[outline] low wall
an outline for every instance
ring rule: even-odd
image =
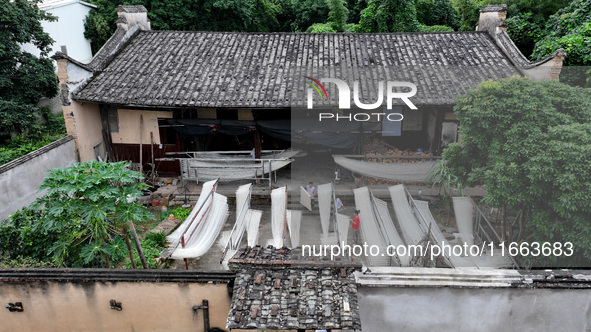
[[[434,269],[424,270],[408,268],[404,270],[378,271],[379,276],[374,276],[370,273],[357,275],[357,281],[363,285],[358,287],[359,307],[363,331],[564,331],[591,331],[591,274],[587,271],[571,271],[569,275],[562,278],[551,272],[527,274],[511,270],[505,271],[467,271]]]
[[[228,288],[234,278],[233,273],[223,272],[213,273],[192,271],[162,270],[68,269],[39,269],[15,270],[0,270],[0,331],[7,331],[198,331],[204,331],[204,311],[200,309],[194,310],[193,306],[201,306],[204,300],[208,300],[209,322],[210,328],[219,328],[226,332],[226,320],[231,300]],[[23,312],[11,311],[3,307],[14,302],[22,302]],[[111,299],[121,304],[121,310],[111,309],[110,304]]]
[[[38,187],[42,184],[47,171],[54,168],[60,168],[69,166],[76,161],[75,150],[75,144],[72,136],[67,136],[6,164],[0,166],[0,221],[9,217],[10,215],[23,207],[27,206],[43,194],[37,192]]]

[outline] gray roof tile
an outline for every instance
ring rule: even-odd
[[[300,249],[276,249],[272,247],[263,248],[259,247],[251,248],[245,247],[240,249],[229,263],[231,268],[238,271],[234,284],[232,304],[227,319],[227,328],[234,329],[360,329],[361,325],[359,314],[356,285],[352,272],[362,266],[356,261],[333,262],[325,258],[302,256]],[[350,310],[344,311],[347,303]]]
[[[297,67],[316,68],[335,68],[345,73],[369,69],[381,72],[403,67],[408,69],[404,75],[420,87],[418,99],[424,104],[453,104],[457,95],[487,79],[496,79],[520,74],[486,32],[371,34],[240,33],[157,31],[138,31],[129,42],[105,67],[96,68],[97,74],[84,88],[74,95],[75,99],[89,102],[162,107],[294,107],[292,101],[293,87],[292,70]]]

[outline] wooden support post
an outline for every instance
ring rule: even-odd
[[[255,155],[255,159],[260,159],[261,157],[261,151],[260,136],[258,131],[256,129],[253,133],[254,137],[254,143]]]
[[[143,173],[143,147],[142,142],[143,122],[143,115],[140,114],[140,122],[139,129],[140,127],[139,139],[140,143],[139,144],[139,164],[140,173],[144,174]]]
[[[141,261],[144,269],[149,269],[147,262],[142,249],[141,244],[137,235],[133,222],[130,219],[128,222],[131,232],[133,238]]]
[[[153,133],[154,132],[150,131],[150,137],[151,155],[151,178],[150,180],[153,185],[155,181],[156,180],[155,173],[154,153],[154,142]]]

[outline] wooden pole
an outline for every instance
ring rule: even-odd
[[[123,226],[123,230],[125,242],[127,247],[129,256],[131,261],[132,267],[134,269],[138,268],[137,267],[135,263],[132,250],[127,231],[127,228],[124,224]]]
[[[155,169],[154,158],[154,144],[153,133],[154,132],[150,131],[150,135],[151,157],[151,172],[152,170],[151,181],[153,185],[155,181],[156,180],[154,174]]]
[[[141,261],[144,269],[149,269],[147,262],[142,249],[141,244],[138,238],[133,222],[130,219],[128,222],[131,232],[133,238]]]
[[[139,131],[140,129],[139,138],[139,142],[140,140],[139,147],[139,161],[140,173],[144,174],[143,173],[143,147],[142,142],[143,122],[143,115],[140,114],[140,120]]]

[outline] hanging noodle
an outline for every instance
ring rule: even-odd
[[[272,229],[273,243],[276,248],[282,248],[284,245],[284,241],[286,222],[286,203],[287,195],[286,186],[275,189],[271,191],[271,204],[272,202],[271,211],[271,223]]]
[[[195,258],[206,254],[210,247],[212,246],[224,225],[229,213],[227,201],[227,197],[216,193],[213,193],[212,202],[203,220],[199,223],[197,225],[190,234],[190,237],[184,248],[178,246],[172,253],[171,258],[175,259],[190,258]]]
[[[441,161],[433,161],[410,163],[385,163],[371,162],[353,159],[341,156],[334,155],[333,158],[335,163],[351,171],[368,177],[384,179],[385,180],[411,182],[424,182],[428,173],[434,165]]]
[[[290,235],[291,248],[297,248],[300,244],[300,229],[302,214],[301,210],[287,210],[287,223]]]
[[[376,198],[372,196],[376,210],[376,214],[378,225],[380,225],[382,229],[388,244],[396,247],[405,245],[404,241],[403,241],[395,227],[394,223],[390,215],[386,201]],[[408,266],[410,259],[410,257],[407,252],[407,255],[401,256],[397,256],[400,261],[399,264],[402,266]]]
[[[456,222],[460,236],[464,242],[465,242],[470,246],[474,244],[473,231],[473,219],[474,221],[473,212],[474,208],[473,207],[472,202],[469,197],[453,197],[453,203],[454,211],[456,218]]]
[[[258,210],[249,209],[247,213],[246,219],[247,229],[247,239],[249,247],[253,247],[257,245],[259,234],[259,228],[260,220],[262,215],[262,211]]]
[[[348,232],[350,225],[349,217],[345,215],[338,213],[336,215],[337,217],[337,221],[338,235],[341,242],[339,245],[347,245],[348,243],[347,239],[348,235]]]
[[[404,240],[407,245],[415,245],[419,243],[425,235],[425,231],[422,230],[408,202],[403,184],[389,187],[389,189],[397,220],[401,229]]]
[[[363,242],[367,243],[368,246],[376,246],[379,248],[379,252],[385,253],[388,244],[378,226],[374,213],[369,191],[367,187],[362,187],[353,190],[355,199],[355,206],[359,211],[361,237]],[[366,256],[369,266],[390,266],[390,259],[387,255],[379,256],[368,255]]]
[[[179,242],[183,233],[185,234],[195,228],[198,222],[202,219],[205,214],[207,210],[207,206],[211,203],[212,195],[211,193],[214,191],[215,180],[204,183],[202,187],[201,193],[196,204],[192,210],[189,215],[174,232],[167,236],[167,241],[175,247]]]
[[[332,187],[332,183],[323,184],[318,186],[318,201],[322,230],[324,235],[328,235],[329,230],[330,214],[331,205]]]

